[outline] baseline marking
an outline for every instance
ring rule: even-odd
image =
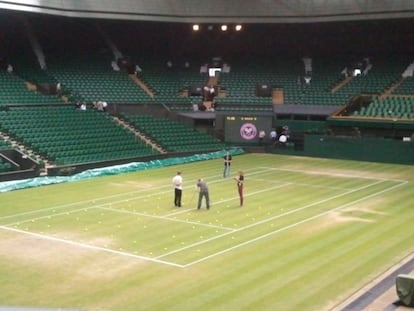
[[[367,185],[361,187],[353,190],[348,191],[344,193],[333,196],[313,203],[300,207],[278,215],[256,222],[250,224],[243,227],[238,228],[231,232],[227,232],[213,237],[181,248],[156,257],[157,258],[162,258],[168,255],[170,255],[195,246],[215,240],[228,235],[265,223],[303,210],[322,203],[347,195],[354,192],[359,191],[383,182],[384,181],[377,181],[377,182]]]
[[[184,267],[188,267],[228,252],[233,250],[255,242],[270,236],[287,230],[302,224],[308,222],[326,215],[334,211],[340,210],[347,207],[376,196],[395,189],[409,182],[405,181],[399,184],[356,200],[349,202],[337,207],[320,213],[297,222],[259,236],[250,240],[244,242],[233,246],[223,250],[204,257],[184,265]],[[248,228],[254,225],[249,225],[242,228],[235,230],[238,231]],[[282,216],[281,214],[276,217],[272,217],[272,219]],[[228,235],[230,233],[226,233],[221,235],[222,236]],[[262,221],[257,224],[266,222],[267,221]],[[288,212],[284,214],[289,214],[292,212]],[[162,257],[158,255],[157,259]],[[303,209],[302,207],[297,210]],[[374,185],[378,183],[374,183]]]
[[[82,243],[77,242],[60,238],[53,237],[41,234],[31,232],[23,230],[12,228],[4,226],[0,226],[0,228],[4,230],[23,234],[51,241],[64,243],[70,245],[87,249],[96,250],[119,255],[126,257],[131,257],[136,259],[140,259],[146,261],[154,262],[176,267],[182,268],[185,266],[183,265],[167,261],[160,260],[156,258],[137,255],[127,252],[119,251],[108,248]]]

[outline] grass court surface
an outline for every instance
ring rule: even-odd
[[[0,306],[14,306],[94,310],[330,310],[380,274],[412,253],[414,249],[412,224],[414,219],[413,192],[414,167],[410,166],[259,154],[234,156],[230,178],[222,178],[223,162],[219,159],[54,185],[15,191],[0,194],[0,276],[3,281],[0,286]],[[210,188],[211,210],[196,210],[197,196],[195,185],[198,178],[205,178]],[[171,180],[177,170],[182,171],[184,182],[182,208],[174,207]],[[245,172],[245,205],[240,207],[234,177],[239,169]]]

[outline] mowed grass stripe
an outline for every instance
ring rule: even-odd
[[[327,195],[358,188],[375,180],[385,181],[350,198],[356,201],[346,205],[350,200],[337,201],[344,203],[342,208],[275,234],[261,237],[257,240],[195,264],[180,268],[111,253],[91,250],[86,257],[66,256],[64,260],[52,251],[59,243],[49,244],[50,257],[43,266],[31,254],[32,270],[25,258],[11,257],[14,251],[2,252],[0,259],[0,276],[9,282],[2,282],[0,296],[8,305],[49,306],[96,310],[101,309],[130,311],[143,310],[319,310],[326,310],[366,283],[368,278],[376,276],[413,250],[411,230],[397,231],[413,222],[411,209],[413,203],[411,184],[414,174],[412,167],[393,165],[267,155],[245,155],[235,157],[232,176],[240,169],[247,170],[246,194],[255,187],[260,188],[265,184],[254,181],[260,174],[249,176],[249,172],[258,170],[257,165],[290,170],[319,170],[328,172],[325,177],[308,174],[291,174],[287,180],[297,182],[297,189],[281,188],[290,191],[272,192],[268,199],[264,195],[246,197],[246,206],[241,209],[237,206],[237,193],[234,181],[221,179],[222,160],[215,160],[137,173],[101,178],[80,183],[42,187],[45,195],[26,200],[26,189],[7,196],[8,205],[0,216],[12,213],[12,205],[16,206],[16,213],[49,206],[47,201],[48,195],[59,195],[53,201],[74,203],[76,191],[82,192],[76,198],[96,198],[111,191],[125,193],[150,182],[165,186],[165,195],[160,198],[160,208],[150,200],[131,207],[131,211],[151,215],[174,217],[180,220],[219,224],[232,223],[238,219],[247,226],[256,219],[270,220],[257,226],[262,232],[283,222],[271,217],[281,215],[280,205],[287,211],[306,202],[315,202]],[[226,201],[209,211],[194,211],[195,206],[187,206],[179,211],[171,207],[172,199],[171,178],[177,169],[184,170],[187,197],[197,177],[209,178],[215,205],[219,201],[218,192]],[[96,203],[88,214],[95,221],[103,220],[98,211],[109,214],[109,227],[116,226],[118,218],[108,211],[100,211]],[[161,249],[165,245],[151,239],[152,229],[143,234],[145,243]],[[167,226],[158,229],[170,247],[174,240],[166,235],[175,231]],[[367,178],[328,178],[331,173],[370,176]],[[3,251],[5,240],[15,235],[21,239],[23,235],[0,230]],[[194,231],[180,230],[189,241],[193,241],[198,228]],[[125,245],[129,245],[134,234],[133,230],[125,233]],[[129,211],[128,202],[115,205],[121,211]],[[328,205],[314,206],[308,210],[324,209],[333,205],[330,201]],[[59,217],[52,218],[59,229],[65,228],[64,222],[59,224]],[[40,244],[35,253],[43,254],[46,250]],[[97,227],[94,236],[105,234],[104,230]],[[21,209],[21,201],[32,202],[25,209]],[[158,187],[154,186],[151,198],[157,197]],[[401,185],[390,179],[409,181]],[[47,225],[47,218],[43,218],[41,227]],[[272,208],[265,210],[264,201]],[[358,263],[358,254],[365,263]],[[136,220],[132,214],[132,229]],[[68,246],[73,253],[77,247]],[[61,246],[59,252],[66,253]],[[281,180],[274,176],[276,183]],[[287,194],[279,199],[282,192]]]
[[[248,292],[247,288],[261,289],[257,291],[250,290],[248,295],[239,301],[241,308],[246,309],[250,306],[280,308],[284,310],[296,310],[300,309],[307,310],[310,305],[312,310],[319,309],[315,307],[320,303],[320,295],[314,294],[314,300],[302,299],[304,305],[296,305],[297,297],[307,297],[316,289],[325,288],[325,290],[339,286],[347,288],[348,284],[338,283],[338,279],[354,271],[337,269],[337,263],[349,264],[349,260],[353,260],[353,266],[357,266],[361,261],[358,255],[363,249],[367,255],[372,251],[367,246],[371,238],[357,240],[365,230],[372,230],[375,237],[376,235],[374,228],[366,228],[367,223],[359,223],[356,219],[356,225],[351,221],[347,223],[339,223],[339,226],[347,229],[336,232],[337,228],[328,233],[320,234],[312,239],[304,238],[301,246],[296,243],[289,244],[283,249],[277,250],[282,247],[285,237],[281,238],[280,243],[269,245],[262,241],[265,251],[253,254],[246,252],[238,255],[245,260],[254,257],[254,266],[249,266],[246,271],[236,271],[234,275],[228,276],[229,282],[224,285],[232,288],[230,296],[223,299],[228,301],[232,298],[236,298],[240,292]],[[236,282],[243,288],[231,287],[231,281],[238,277],[243,279]],[[304,233],[298,232],[290,241],[296,241],[302,237]],[[394,233],[384,230],[383,236],[387,236]],[[276,251],[272,254],[268,251],[269,247]],[[305,272],[297,268],[302,266],[306,268]],[[244,305],[244,300],[254,300]],[[290,257],[293,253],[297,260]],[[235,267],[237,262],[232,261]],[[309,232],[308,238],[313,233]],[[344,242],[348,241],[348,247]],[[268,290],[268,296],[264,296]],[[379,240],[384,237],[380,235]],[[216,264],[220,264],[219,259]],[[330,238],[322,239],[327,236]],[[333,271],[329,270],[334,267]]]

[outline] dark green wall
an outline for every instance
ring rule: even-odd
[[[406,164],[414,164],[414,142],[404,142],[400,140],[378,138],[336,137],[317,135],[305,135],[304,150],[304,154],[308,156],[345,159],[367,161]]]

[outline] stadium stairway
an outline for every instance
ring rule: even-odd
[[[145,83],[134,74],[129,74],[129,77],[140,87],[152,98],[154,98],[154,94]]]
[[[149,138],[145,135],[129,124],[123,120],[115,116],[111,117],[118,123],[125,128],[130,131],[134,133],[134,135],[138,137],[139,139],[143,140],[146,144],[151,145],[152,149],[156,150],[162,154],[165,154],[166,152],[165,150],[156,143]]]
[[[352,81],[353,77],[351,76],[347,76],[349,77],[346,77],[335,85],[332,89],[331,92],[334,93],[340,89],[351,81]]]

